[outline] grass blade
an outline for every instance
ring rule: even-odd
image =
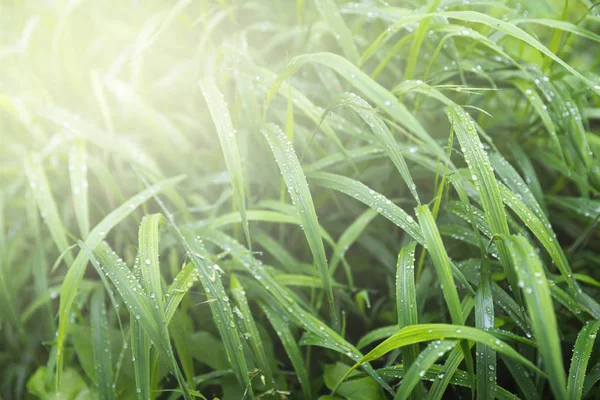
[[[201,88],[217,131],[231,183],[232,188],[235,194],[237,207],[239,208],[244,232],[249,248],[252,250],[249,226],[246,209],[246,203],[244,179],[236,137],[236,131],[233,127],[227,105],[225,102],[223,94],[220,92],[212,78],[205,78],[200,83]]]
[[[57,361],[56,366],[57,370],[56,377],[57,386],[59,386],[60,378],[64,356],[63,351],[64,342],[67,334],[71,309],[80,283],[83,277],[88,260],[88,252],[80,251],[64,278],[61,289],[59,311],[59,322],[57,338]],[[161,182],[150,187],[131,198],[119,207],[107,215],[90,233],[85,241],[86,248],[95,248],[103,241],[110,230],[134,211],[138,207],[158,193],[173,186],[181,181],[184,178],[176,177]]]
[[[112,355],[110,351],[110,339],[108,333],[108,325],[106,313],[103,288],[98,288],[92,296],[91,307],[91,315],[90,313],[92,332],[92,341],[95,371],[100,398],[109,400],[115,398],[115,393],[113,385],[114,377]]]
[[[292,145],[280,128],[274,125],[269,125],[262,132],[269,144],[280,169],[293,203],[296,208],[308,243],[314,260],[315,265],[320,274],[330,306],[333,318],[337,319],[334,305],[334,301],[330,275],[323,244],[319,231],[320,227],[310,191],[306,179]]]
[[[230,281],[231,291],[236,302],[238,309],[233,308],[235,313],[236,309],[238,316],[241,321],[241,326],[243,330],[243,334],[248,342],[262,376],[262,380],[267,382],[267,387],[272,387],[274,383],[273,377],[261,339],[247,300],[244,289],[233,274]]]
[[[83,142],[76,142],[69,152],[69,171],[73,197],[73,202],[81,236],[81,237],[86,238],[89,232],[89,217],[88,194],[87,167],[87,154]]]
[[[42,216],[58,249],[61,253],[65,252],[64,258],[69,266],[73,263],[73,257],[70,251],[67,250],[69,247],[63,224],[60,216],[45,173],[38,155],[29,155],[25,161],[25,171],[28,178],[31,191]]]
[[[416,296],[414,270],[416,242],[411,242],[400,250],[398,257],[396,276],[396,303],[398,323],[398,328],[401,329],[407,326],[418,324],[418,310]],[[409,368],[415,361],[419,354],[419,345],[411,345],[402,348],[402,360],[405,368]],[[421,399],[421,387],[419,386],[410,397],[414,399]]]
[[[357,63],[359,59],[359,54],[354,41],[352,33],[345,23],[339,9],[334,0],[314,0],[321,15],[326,21],[335,34],[336,39],[340,45],[346,58],[352,62]]]
[[[298,380],[302,387],[303,394],[305,399],[313,399],[310,387],[310,383],[306,367],[299,348],[289,328],[289,324],[279,315],[277,311],[264,304],[261,304],[261,308],[267,317],[281,341],[282,344],[292,364]]]
[[[582,393],[587,366],[593,349],[598,330],[600,329],[600,321],[588,321],[581,330],[578,336],[573,350],[573,354],[569,371],[567,389],[569,399],[578,399],[582,398]]]
[[[283,81],[296,72],[306,63],[316,63],[325,65],[335,70],[345,79],[364,94],[366,98],[376,105],[383,111],[399,122],[407,129],[414,134],[426,144],[429,150],[441,159],[452,165],[442,148],[436,142],[425,130],[418,121],[395,96],[349,61],[340,56],[330,53],[312,53],[298,56],[292,59],[286,68],[280,73],[267,92],[266,105],[267,107]]]
[[[561,399],[567,399],[566,380],[563,368],[560,346],[560,340],[558,336],[558,328],[550,294],[549,284],[540,261],[531,245],[522,237],[506,236],[501,239],[508,245],[511,258],[518,273],[519,279],[518,285],[523,291],[528,313],[531,319],[533,331],[549,378],[549,382],[555,397]]]

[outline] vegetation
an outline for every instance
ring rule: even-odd
[[[0,110],[0,397],[7,399],[317,399],[323,400],[476,398],[481,399],[600,399],[600,347],[595,345],[600,319],[600,8],[590,0],[479,1],[434,0],[362,1],[329,0],[29,1],[2,2]]]

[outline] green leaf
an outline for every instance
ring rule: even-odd
[[[365,97],[394,119],[398,121],[408,130],[414,134],[426,144],[429,150],[441,159],[452,165],[443,150],[425,130],[417,120],[395,96],[349,61],[333,53],[314,53],[297,56],[291,60],[287,67],[280,73],[267,92],[266,105],[267,107],[283,81],[296,72],[304,65],[308,63],[318,63],[332,68],[351,84],[363,93]]]
[[[280,169],[293,203],[296,208],[307,240],[317,269],[321,277],[334,319],[338,318],[335,311],[331,280],[323,244],[319,231],[320,227],[310,191],[306,179],[292,145],[280,128],[272,124],[267,126],[262,132],[269,144]]]
[[[83,142],[78,142],[74,144],[69,153],[69,172],[73,197],[73,202],[81,236],[84,238],[88,237],[90,223],[89,218],[88,191],[87,168],[87,154]]]
[[[396,304],[398,320],[398,328],[401,329],[407,326],[418,324],[418,309],[416,295],[414,271],[415,267],[414,263],[415,261],[414,255],[416,246],[416,242],[411,242],[400,250],[398,257],[396,276]],[[410,367],[415,361],[419,353],[419,345],[410,345],[402,348],[402,359],[403,363],[406,368]],[[420,393],[421,389],[419,387],[415,393],[415,398],[421,398]]]
[[[518,287],[522,289],[528,313],[531,319],[533,332],[549,378],[549,383],[556,398],[567,399],[566,380],[563,367],[557,323],[551,298],[549,284],[546,278],[545,273],[540,261],[531,245],[523,237],[509,236],[503,236],[501,240],[507,244],[511,258],[519,277]]]
[[[236,136],[237,131],[233,127],[228,108],[223,95],[219,90],[212,78],[206,78],[199,82],[201,88],[215,125],[225,160],[232,187],[235,194],[237,207],[239,208],[243,227],[248,246],[251,250],[251,240],[246,208],[246,202],[244,186],[244,180]]]
[[[311,399],[312,395],[309,378],[303,358],[299,348],[289,328],[289,323],[280,316],[276,310],[271,309],[268,305],[260,304],[263,311],[279,337],[284,348],[293,366],[298,381],[301,385],[305,400],[306,399]]]
[[[104,300],[104,292],[102,286],[96,290],[92,296],[90,317],[92,330],[92,342],[95,371],[98,388],[101,398],[110,400],[115,398],[115,393],[113,385],[114,379],[113,365],[110,340],[108,332],[108,324]]]
[[[346,58],[352,62],[357,63],[359,59],[359,54],[354,41],[352,33],[345,23],[338,7],[334,0],[315,0],[315,3],[319,12],[333,32],[337,41],[341,47]]]
[[[88,253],[84,251],[80,251],[64,278],[60,293],[59,322],[56,347],[57,349],[57,367],[56,382],[60,382],[60,374],[61,374],[64,356],[63,350],[68,328],[71,309],[79,286],[84,275],[88,260]],[[183,179],[182,176],[165,180],[150,187],[139,193],[111,212],[91,231],[84,243],[87,248],[94,249],[103,241],[110,230],[134,211],[135,209],[158,193],[175,185]]]
[[[569,371],[567,389],[569,399],[578,399],[582,398],[582,393],[587,366],[593,349],[598,330],[600,329],[600,321],[589,321],[584,326],[579,333],[574,348]]]

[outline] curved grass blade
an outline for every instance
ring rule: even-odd
[[[314,259],[315,265],[320,274],[329,303],[333,319],[337,320],[329,271],[316,213],[312,198],[306,179],[292,145],[280,128],[270,123],[262,132],[269,144],[282,174],[292,201],[298,212],[300,221]]]
[[[73,197],[73,202],[81,236],[81,237],[86,238],[89,232],[89,217],[88,194],[87,167],[87,154],[85,148],[84,142],[76,142],[69,152],[69,172]]]
[[[339,9],[334,0],[314,0],[318,10],[322,17],[326,20],[328,27],[333,30],[336,39],[340,45],[346,58],[352,62],[357,63],[359,59],[359,54],[353,39],[353,34],[347,26],[341,14]]]
[[[582,398],[582,394],[587,367],[594,345],[595,340],[600,326],[600,321],[588,321],[581,330],[577,338],[574,349],[568,376],[567,390],[569,399],[578,399]]]
[[[442,287],[444,298],[452,320],[453,324],[458,325],[463,325],[462,311],[460,301],[452,275],[452,267],[432,214],[427,205],[417,207],[416,212],[425,240],[425,247],[431,256],[436,273]]]
[[[459,107],[450,107],[447,111],[452,126],[455,131],[474,183],[480,198],[484,213],[492,234],[496,235],[501,234],[505,235],[509,234],[508,225],[497,182],[489,160],[484,150],[484,146],[478,137],[476,127],[470,116]],[[510,284],[515,288],[518,280],[515,271],[509,261],[508,251],[504,242],[499,242],[498,247],[500,259]],[[520,297],[517,293],[517,300],[520,301]]]
[[[392,335],[399,330],[397,323],[396,325],[385,326],[380,328],[375,329],[369,332],[359,339],[357,344],[357,348],[363,348],[375,342],[386,338]],[[418,351],[415,353],[418,354]]]
[[[110,338],[108,332],[108,323],[106,313],[104,297],[104,289],[100,286],[92,296],[90,312],[93,354],[96,377],[100,398],[109,400],[115,398],[115,394],[113,384],[114,377],[112,355],[110,351],[105,351],[110,348]]]
[[[481,23],[491,28],[507,34],[527,44],[536,49],[560,65],[594,91],[600,95],[600,87],[589,80],[574,68],[553,53],[536,39],[512,23],[504,21],[482,13],[473,11],[449,11],[440,13],[438,15],[467,22]]]
[[[420,227],[411,216],[384,196],[376,192],[360,182],[347,177],[335,174],[323,172],[315,172],[307,175],[309,179],[318,185],[324,187],[339,191],[348,195],[374,209],[380,214],[402,229],[418,242],[423,243],[424,241]]]
[[[407,326],[418,324],[418,308],[416,296],[414,270],[416,242],[413,241],[402,248],[398,255],[396,275],[396,303],[398,324],[398,328],[401,329]],[[419,347],[417,344],[408,346],[402,348],[402,360],[405,368],[409,368],[415,361],[419,355]],[[417,381],[415,384],[419,386],[415,392],[410,396],[414,399],[421,399],[421,388]],[[403,391],[397,391],[399,395]]]
[[[63,348],[68,329],[70,312],[80,283],[83,277],[88,260],[87,252],[80,251],[64,278],[61,288],[59,311],[59,322],[56,347],[57,347],[56,377],[57,387],[60,380],[60,375],[62,371],[63,359]],[[135,209],[161,191],[168,189],[181,181],[184,177],[176,177],[165,180],[154,185],[135,195],[105,217],[90,233],[85,241],[86,248],[94,248],[100,244],[110,230],[121,221],[131,214]]]
[[[65,232],[66,230],[62,223],[62,220],[60,216],[45,173],[38,155],[29,155],[25,161],[25,172],[28,178],[31,191],[42,216],[50,232],[52,238],[58,249],[61,253],[65,253],[64,257],[68,265],[72,265],[73,261],[73,254],[68,250],[69,246]]]
[[[188,389],[174,356],[166,327],[162,321],[162,317],[157,311],[148,297],[144,294],[142,287],[124,262],[120,260],[114,251],[104,243],[98,244],[94,252],[80,240],[79,245],[99,273],[107,276],[111,281],[128,307],[132,318],[136,320],[141,328],[140,336],[147,336],[154,344],[164,358],[168,363],[170,370],[174,373],[186,399],[191,399]],[[140,347],[140,351],[149,351],[149,346]],[[144,345],[144,340],[139,341],[140,346]],[[134,336],[134,340],[141,339]]]
[[[389,129],[384,122],[375,112],[368,103],[354,93],[348,93],[342,97],[342,104],[346,104],[352,108],[369,126],[387,154],[394,164],[405,182],[416,201],[420,204],[419,196],[416,190],[416,186],[413,180],[407,165],[395,139],[392,135]]]
[[[406,400],[415,388],[427,371],[435,362],[438,359],[458,344],[458,341],[446,340],[436,340],[428,345],[427,348],[420,353],[415,362],[406,372],[398,389],[395,400]]]
[[[362,354],[335,331],[314,316],[295,301],[292,292],[278,283],[258,262],[246,248],[232,238],[221,232],[211,230],[202,232],[203,237],[229,252],[256,280],[260,284],[264,294],[264,298],[271,306],[275,306],[292,321],[297,325],[302,327],[319,339],[319,346],[331,348],[355,361],[361,358]],[[392,394],[392,391],[388,384],[368,365],[363,365],[363,369],[386,390]]]
[[[235,194],[236,202],[241,215],[243,228],[247,243],[249,248],[252,249],[250,233],[246,208],[246,200],[244,186],[244,179],[236,137],[236,132],[233,127],[228,108],[223,95],[219,90],[212,78],[205,78],[199,83],[212,117],[219,139],[233,190]]]
[[[496,389],[496,352],[488,346],[478,342],[476,345],[476,352],[477,398],[481,400],[493,398]],[[494,306],[491,285],[491,275],[488,260],[484,259],[481,266],[480,283],[475,298],[475,317],[476,327],[485,330],[489,330],[494,328]]]
[[[268,90],[265,102],[267,107],[283,81],[296,72],[304,65],[308,63],[316,63],[325,65],[335,70],[345,79],[364,94],[371,102],[375,104],[383,111],[399,122],[408,130],[414,134],[426,144],[429,150],[449,165],[454,166],[443,150],[437,143],[425,130],[417,120],[395,96],[349,61],[338,55],[331,53],[314,53],[297,56],[291,60],[287,67],[281,72]]]
[[[233,274],[230,280],[231,291],[237,304],[239,313],[236,313],[241,321],[241,327],[243,328],[244,336],[248,342],[261,373],[263,380],[267,382],[267,387],[272,387],[274,383],[273,377],[261,339],[247,300],[244,289]],[[237,310],[234,307],[234,312]]]
[[[566,380],[563,367],[558,329],[550,292],[549,284],[545,276],[544,270],[539,259],[536,255],[534,250],[524,237],[504,236],[500,238],[508,245],[510,257],[516,268],[519,278],[518,287],[522,288],[528,313],[531,319],[532,327],[540,353],[543,359],[544,365],[549,377],[549,382],[555,397],[559,399],[567,399]]]
[[[279,337],[284,348],[293,366],[298,381],[301,385],[305,400],[313,398],[311,393],[309,377],[306,368],[301,352],[289,328],[289,323],[284,320],[278,313],[277,311],[272,309],[267,305],[261,303],[260,306]]]
[[[498,352],[518,361],[532,370],[544,375],[537,367],[507,344],[488,332],[480,329],[467,326],[446,324],[421,324],[406,327],[390,337],[362,358],[350,369],[353,370],[363,363],[371,361],[381,357],[390,351],[408,345],[432,340],[449,339],[462,339],[485,343]]]
[[[344,255],[347,250],[357,239],[370,223],[377,215],[376,211],[372,209],[368,209],[355,219],[343,232],[336,243],[330,263],[330,270],[332,275],[333,275],[340,261],[344,259]]]

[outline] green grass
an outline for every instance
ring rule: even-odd
[[[225,0],[42,2],[26,0],[1,3],[0,88],[0,399],[318,399],[323,400],[402,399],[600,399],[600,348],[595,342],[600,325],[600,72],[600,5],[589,0],[465,1]]]

